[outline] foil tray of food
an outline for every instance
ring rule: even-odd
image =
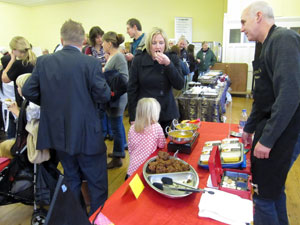
[[[239,139],[232,138],[230,139],[223,139],[221,143],[221,141],[211,141],[205,142],[198,164],[201,167],[209,169],[208,168],[208,163],[210,156],[210,154],[212,150],[214,145],[218,145],[220,148],[220,152],[222,167],[225,168],[236,168],[241,166],[244,161],[244,149],[243,144],[239,142]]]
[[[199,178],[197,173],[193,167],[186,162],[176,157],[170,155],[166,152],[160,151],[157,156],[151,158],[144,164],[143,171],[143,175],[146,181],[151,188],[166,197],[171,198],[180,198],[185,197],[193,193],[193,192],[181,190],[184,189],[189,189],[186,187],[190,187],[192,189],[198,188],[199,182]],[[163,178],[167,178],[166,177],[172,180],[172,184],[169,183],[167,184],[163,182]]]
[[[199,95],[203,97],[210,98],[214,98],[218,97],[218,93],[214,92],[201,92]]]
[[[188,90],[184,92],[183,95],[184,97],[191,98],[195,98],[199,97],[199,93],[194,93],[190,90]]]
[[[216,84],[218,79],[220,78],[217,76],[210,76],[204,75],[198,78],[198,82],[200,82],[202,84]]]

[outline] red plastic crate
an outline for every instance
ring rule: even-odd
[[[251,193],[252,187],[251,182],[252,178],[251,173],[236,169],[222,169],[221,164],[220,152],[219,151],[218,146],[214,146],[213,150],[211,152],[208,164],[209,166],[209,170],[213,187],[217,188],[220,190],[230,193],[235,194],[243,198],[248,199],[252,199],[252,195]],[[248,176],[247,186],[247,190],[240,190],[224,187],[221,186],[222,179],[226,171],[234,172],[242,174],[247,174]]]

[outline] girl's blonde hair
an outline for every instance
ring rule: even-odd
[[[9,45],[12,50],[17,50],[24,54],[25,55],[21,58],[23,65],[27,66],[26,65],[29,63],[33,65],[35,65],[36,61],[36,55],[33,53],[32,48],[30,44],[25,38],[20,36],[16,36],[11,40]]]
[[[152,98],[143,98],[138,101],[138,102],[136,110],[136,114],[134,126],[135,131],[139,133],[142,133],[146,127],[150,126],[150,125],[158,122],[161,108],[159,103],[156,99]]]
[[[22,88],[27,80],[31,75],[31,73],[26,73],[24,74],[23,74],[17,77],[19,78],[16,79],[16,83],[18,87]]]

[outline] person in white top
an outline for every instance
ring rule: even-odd
[[[12,113],[10,113],[7,106],[9,105],[9,101],[14,102],[15,101],[15,97],[14,82],[12,81],[8,83],[4,83],[0,84],[2,85],[0,92],[0,99],[2,103],[2,114],[4,129],[5,130],[7,139],[10,139],[15,137],[16,130],[16,126],[15,121],[14,123],[15,118]],[[1,64],[3,68],[2,69],[0,73],[1,77],[3,71],[6,67],[10,61],[11,57],[9,53],[5,54],[2,55],[4,55],[1,59]],[[5,50],[4,50],[4,51],[8,52]]]

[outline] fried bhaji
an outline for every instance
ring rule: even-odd
[[[151,173],[167,173],[180,172],[187,171],[190,169],[188,164],[185,164],[180,161],[175,159],[176,158],[170,158],[170,155],[166,152],[159,151],[157,159],[154,161],[149,163],[148,167],[148,171]]]

